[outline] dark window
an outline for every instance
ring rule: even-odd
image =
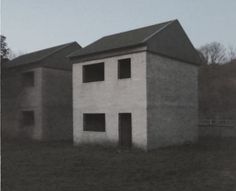
[[[129,57],[128,59],[124,59],[118,60],[118,77],[119,79],[130,78],[131,76],[131,60]]]
[[[89,82],[100,81],[104,81],[104,63],[97,63],[99,64],[84,65],[83,68],[83,82]]]
[[[22,125],[25,126],[30,126],[34,125],[34,120],[35,122],[34,116],[34,112],[32,111],[22,111]]]
[[[105,132],[105,116],[104,112],[103,114],[98,113],[100,114],[83,114],[83,127],[84,131],[92,131]]]
[[[22,74],[22,83],[24,87],[27,87],[34,86],[34,72],[26,72]]]

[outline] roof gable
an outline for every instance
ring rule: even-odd
[[[174,22],[173,22],[165,28],[165,30],[160,31],[160,32],[147,40],[147,50],[152,51],[158,54],[169,57],[195,64],[200,64],[201,60],[199,55],[197,51],[192,44],[187,35],[180,24],[176,19]]]
[[[92,54],[99,53],[112,50],[118,49],[126,47],[130,47],[139,45],[144,44],[148,38],[157,32],[161,30],[173,21],[169,21],[167,22],[166,22],[141,28],[111,35],[107,36],[104,37],[96,41],[80,50],[76,51],[69,55],[69,57],[78,57],[87,55]]]

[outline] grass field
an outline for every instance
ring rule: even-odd
[[[108,148],[96,146],[86,146],[74,147],[68,143],[44,143],[18,142],[6,142],[2,143],[2,191],[78,191],[83,191],[87,190],[96,191],[153,191],[220,191],[231,191],[236,190],[236,141],[203,141],[197,144],[175,147],[171,147],[157,150],[146,153],[138,150],[121,150],[117,148]]]

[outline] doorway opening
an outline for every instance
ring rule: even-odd
[[[131,147],[132,145],[132,117],[131,113],[119,113],[119,145],[123,147]]]
[[[20,130],[20,137],[23,138],[32,138],[32,134],[34,126],[35,126],[35,116],[34,111],[21,111],[21,115]]]

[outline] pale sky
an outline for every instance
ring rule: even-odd
[[[93,42],[102,36],[137,28],[175,19],[178,19],[195,47],[197,48],[202,45],[214,41],[218,41],[227,46],[231,45],[236,47],[236,0],[1,0],[1,33],[7,37],[8,46],[15,52],[29,52],[73,41],[77,41],[83,47]]]

